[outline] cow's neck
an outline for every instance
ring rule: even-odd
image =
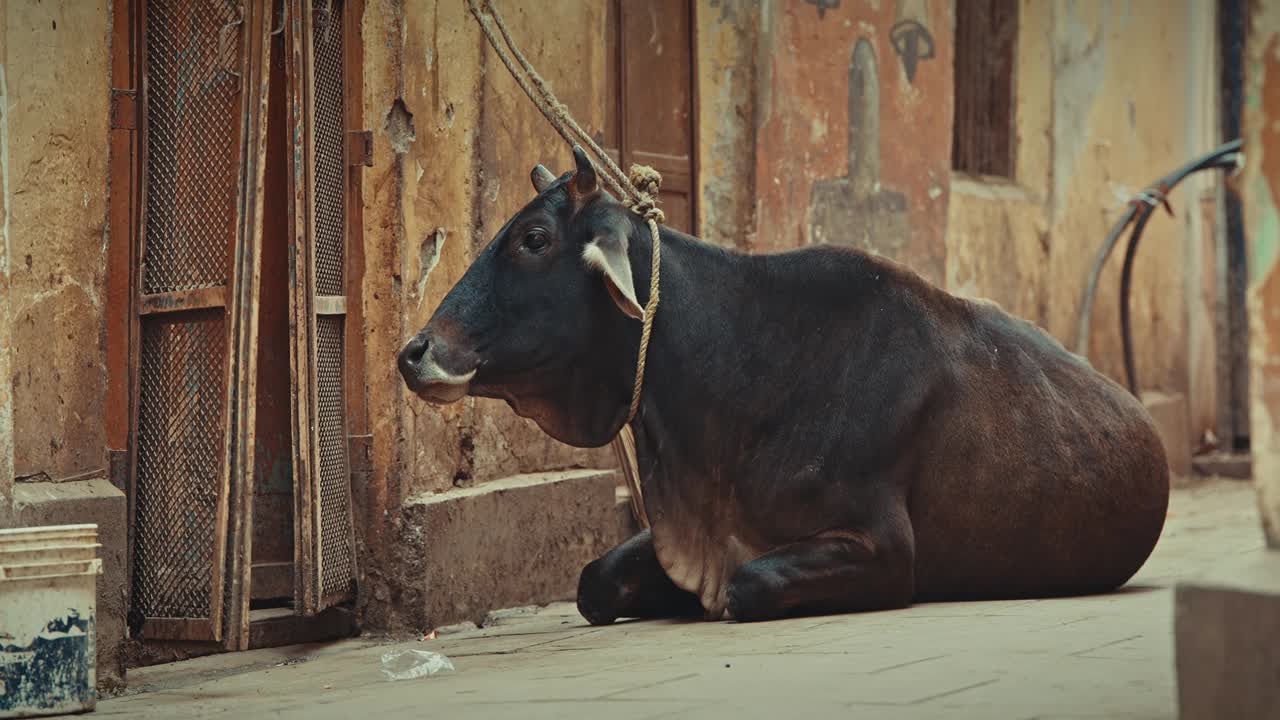
[[[757,261],[747,255],[705,243],[663,227],[660,299],[649,348],[640,411],[634,424],[639,439],[662,457],[664,464],[714,462],[712,458],[698,457],[706,448],[728,443],[745,430],[738,421],[744,418],[733,404],[743,388],[732,387],[741,380],[734,362],[754,340],[745,321],[761,298],[751,293]],[[648,303],[652,246],[647,227],[641,224],[632,238],[630,256],[637,293],[642,304]]]

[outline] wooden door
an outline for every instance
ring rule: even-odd
[[[258,226],[261,204],[259,163],[267,19],[263,0],[192,2],[185,0],[141,0],[141,207],[130,348],[130,373],[133,398],[130,496],[133,537],[132,617],[142,617],[144,638],[213,641],[222,640],[227,597],[237,613],[247,518],[238,510],[251,481],[253,392]]]
[[[350,212],[348,166],[355,164],[348,147],[348,36],[359,23],[344,0],[291,0],[292,17],[301,21],[289,23],[291,62],[289,75],[297,141],[291,175],[295,286],[292,294],[293,382],[297,404],[294,434],[297,519],[296,565],[298,609],[306,615],[354,598],[357,577],[348,449],[347,338],[352,333],[348,315],[348,286],[354,287],[348,261],[348,221]]]
[[[606,48],[608,102],[604,147],[627,173],[632,163],[652,166],[663,175],[659,203],[666,216],[666,225],[687,233],[696,232],[695,154],[693,124],[695,118],[693,11],[691,0],[608,0]]]

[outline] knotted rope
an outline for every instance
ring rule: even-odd
[[[467,0],[468,7],[491,46],[523,91],[567,143],[587,148],[597,158],[596,166],[609,189],[631,210],[644,218],[650,230],[652,248],[649,298],[645,306],[632,396],[627,418],[614,442],[632,497],[633,512],[643,528],[649,526],[641,495],[638,465],[630,424],[638,413],[653,322],[659,303],[661,246],[658,225],[666,220],[664,214],[656,205],[662,176],[652,167],[633,164],[629,178],[609,156],[573,118],[568,109],[557,98],[515,43],[505,22],[490,0]],[[497,34],[501,35],[506,47],[498,40]]]

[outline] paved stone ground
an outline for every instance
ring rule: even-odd
[[[1153,557],[1130,585],[1116,594],[1083,598],[919,605],[902,611],[801,619],[749,625],[726,623],[623,622],[607,628],[589,628],[570,604],[498,614],[484,629],[445,635],[433,640],[390,644],[369,639],[240,653],[130,671],[131,695],[101,701],[96,715],[139,719],[204,716],[302,718],[518,718],[528,720],[598,716],[618,720],[676,717],[749,719],[798,717],[1039,719],[1176,717],[1172,651],[1172,584],[1238,554],[1262,552],[1263,543],[1250,484],[1214,480],[1175,493],[1165,533]],[[379,672],[381,654],[404,646],[443,652],[455,662],[455,672],[405,681],[386,681]]]

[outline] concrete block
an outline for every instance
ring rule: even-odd
[[[97,680],[100,693],[124,688],[126,651],[125,636],[125,618],[127,599],[127,506],[124,494],[103,477],[84,481],[16,483],[13,488],[13,504],[11,508],[0,508],[0,527],[16,527],[90,523],[98,524],[99,556],[103,561],[103,572],[97,579]]]
[[[1158,433],[1164,445],[1171,474],[1184,478],[1190,475],[1192,471],[1191,459],[1192,455],[1187,403],[1184,395],[1180,393],[1168,394],[1148,391],[1141,394],[1141,400],[1154,419]]]
[[[1220,719],[1255,720],[1280,718],[1280,599],[1280,552],[1263,552],[1223,568],[1202,579],[1181,583],[1176,587],[1175,644],[1180,720]]]
[[[479,623],[493,610],[573,599],[582,567],[623,540],[631,529],[616,500],[617,472],[613,470],[577,470],[517,476],[464,489],[409,499],[402,512],[398,546],[393,551],[391,573],[399,577],[392,602],[395,627],[421,630],[468,621]]]

